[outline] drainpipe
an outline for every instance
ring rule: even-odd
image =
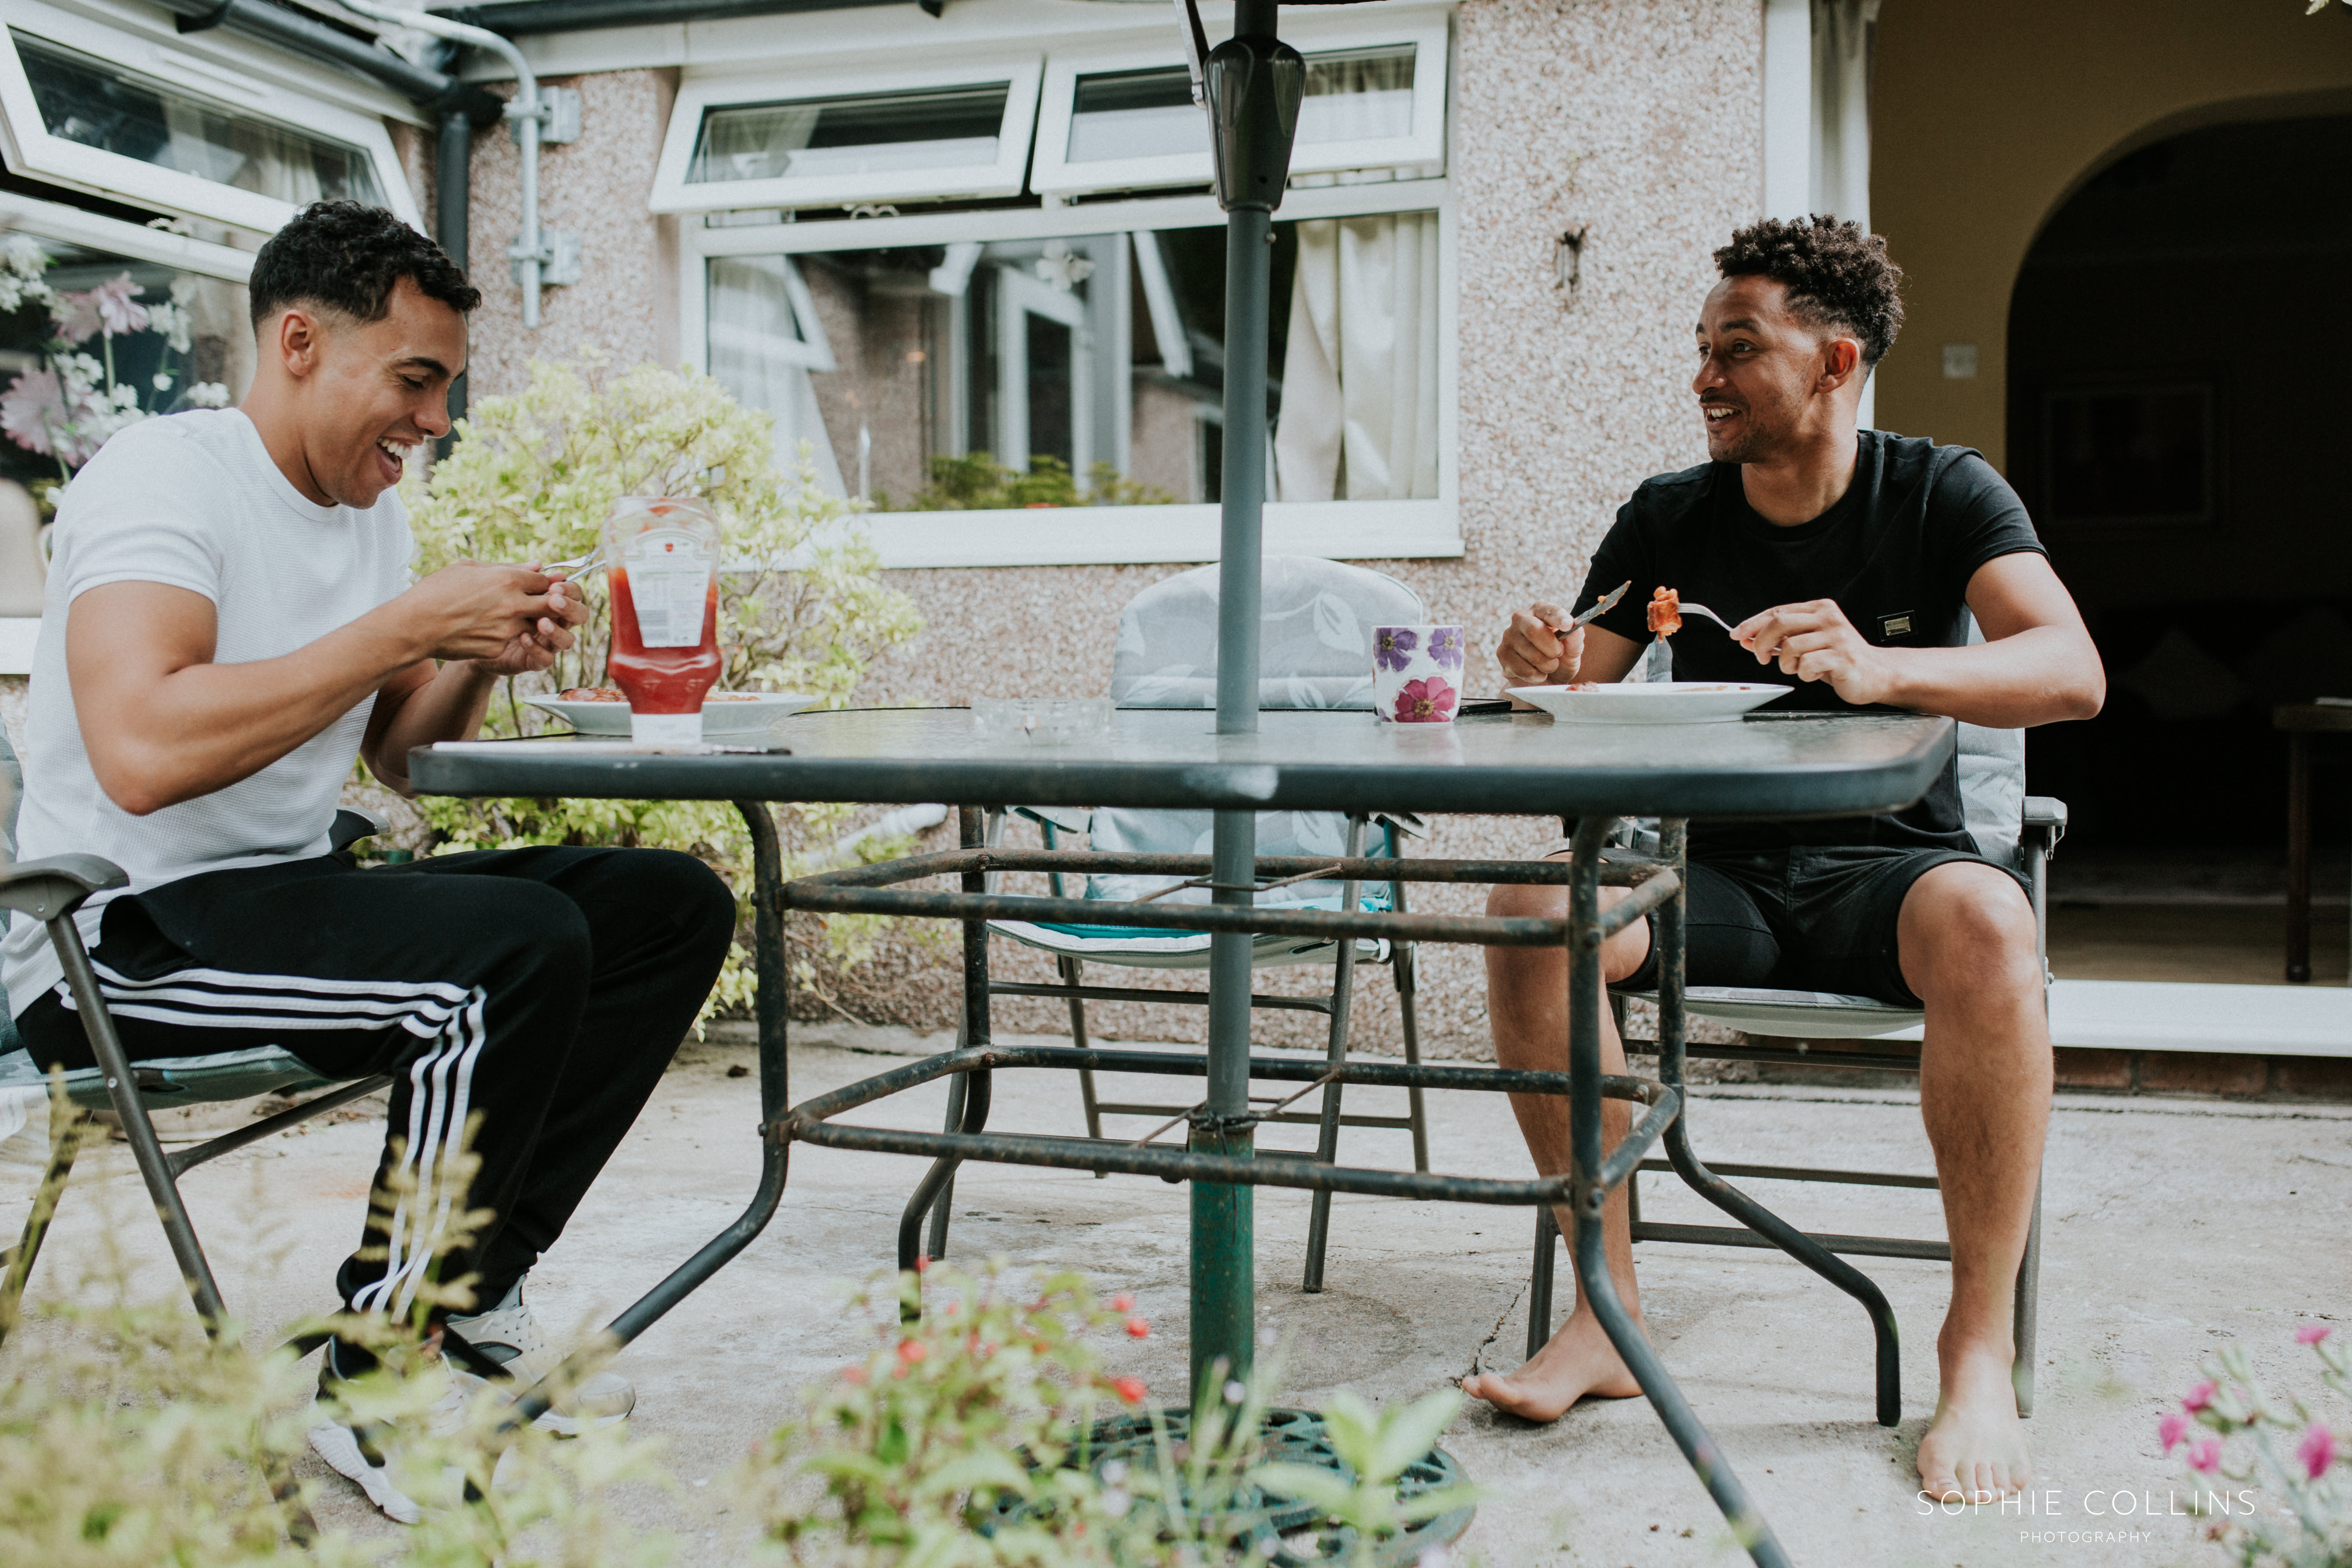
[[[495,33],[426,12],[394,8],[366,0],[343,0],[349,8],[372,18],[500,55],[517,77],[517,93],[503,108],[503,116],[511,122],[520,150],[520,191],[521,233],[509,254],[518,265],[518,280],[522,295],[522,321],[526,329],[537,330],[541,323],[541,292],[547,265],[555,258],[541,235],[538,191],[539,156],[542,132],[553,121],[553,106],[541,93],[527,59],[511,41]]]
[[[436,229],[439,246],[462,273],[467,268],[470,162],[473,121],[466,111],[453,108],[443,114],[438,126],[436,169]],[[467,415],[467,373],[461,371],[453,380],[447,397],[447,410],[453,425]],[[447,457],[456,441],[454,431],[436,442],[436,459]]]

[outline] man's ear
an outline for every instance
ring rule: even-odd
[[[1852,337],[1839,336],[1828,340],[1822,347],[1822,371],[1817,389],[1825,393],[1836,390],[1856,376],[1862,368],[1861,344]]]
[[[278,315],[271,329],[271,342],[287,374],[299,381],[314,372],[322,360],[326,345],[327,329],[320,318],[298,306],[289,306]]]

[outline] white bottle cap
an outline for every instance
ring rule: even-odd
[[[698,745],[703,740],[701,713],[657,714],[638,713],[631,711],[631,732],[633,743],[643,745]]]

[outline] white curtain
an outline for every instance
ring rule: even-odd
[[[326,195],[318,174],[312,142],[298,131],[278,128],[248,119],[217,114],[190,100],[165,94],[162,102],[171,144],[168,166],[300,207]]]
[[[1280,500],[1434,499],[1438,493],[1438,413],[1439,219],[1433,212],[1301,222],[1275,452]]]
[[[1812,126],[1811,211],[1834,215],[1869,227],[1870,133],[1870,79],[1875,26],[1882,0],[1812,0]]]
[[[768,412],[773,417],[776,461],[788,476],[799,472],[803,441],[809,445],[819,485],[835,496],[846,495],[837,458],[825,429],[809,373],[810,353],[794,309],[789,258],[780,255],[710,259],[708,331],[709,372],[743,405]]]

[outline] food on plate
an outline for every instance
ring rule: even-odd
[[[1654,590],[1653,599],[1647,607],[1647,626],[1652,634],[1670,637],[1678,633],[1682,626],[1678,590],[1661,586]]]
[[[625,694],[614,688],[583,688],[564,689],[559,695],[559,700],[583,702],[604,702],[622,703],[626,701]]]
[[[1597,681],[1580,681],[1568,684],[1567,689],[1573,691],[1594,691],[1601,689],[1604,683]]]
[[[762,694],[710,691],[704,696],[705,706],[716,702],[755,702],[762,700]]]

